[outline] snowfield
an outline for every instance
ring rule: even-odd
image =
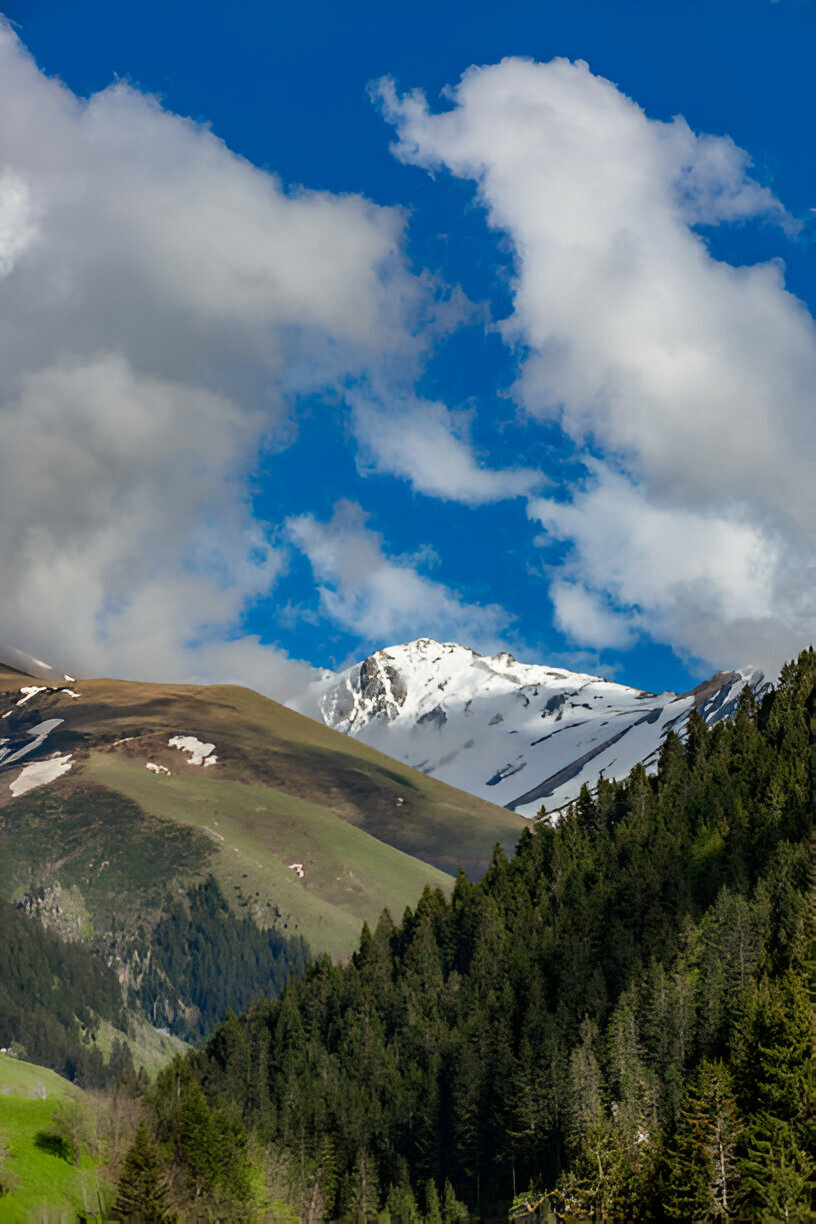
[[[18,797],[35,788],[54,781],[70,770],[72,763],[72,755],[56,756],[24,766],[17,778],[10,783],[9,789],[14,797]]]
[[[599,776],[624,777],[638,761],[653,769],[663,740],[670,729],[681,732],[693,708],[711,724],[732,713],[746,683],[758,694],[767,687],[762,672],[751,668],[720,674],[686,694],[645,692],[590,675],[547,666],[522,664],[510,655],[483,656],[461,645],[423,639],[383,650],[339,674],[326,673],[296,707],[311,713],[316,700],[323,722],[452,785],[532,818],[542,806],[553,812],[576,798],[582,784],[596,785]]]

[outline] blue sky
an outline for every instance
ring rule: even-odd
[[[308,679],[307,665],[340,666],[379,647],[425,634],[607,674],[640,687],[685,689],[716,668],[757,662],[771,669],[812,638],[814,345],[816,184],[812,152],[815,5],[764,0],[379,3],[48,2],[6,3],[6,88],[0,92],[6,219],[0,226],[0,310],[12,321],[0,411],[13,425],[0,467],[0,558],[8,576],[0,637],[86,671],[242,680],[284,697]]]

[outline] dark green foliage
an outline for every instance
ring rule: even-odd
[[[734,719],[711,728],[693,716],[685,743],[668,734],[653,778],[639,765],[623,783],[603,781],[556,822],[525,831],[510,862],[499,847],[479,885],[460,875],[450,901],[428,889],[397,928],[386,914],[345,967],[319,958],[302,978],[292,976],[278,1002],[258,1003],[238,1021],[231,1015],[188,1066],[204,1094],[195,1098],[206,1137],[205,1115],[238,1103],[245,1124],[320,1184],[327,1218],[365,1219],[384,1206],[392,1219],[456,1221],[462,1203],[482,1217],[506,1213],[510,1203],[543,1202],[554,1191],[574,1216],[624,1219],[811,1218],[813,1125],[808,836],[812,826],[808,702],[816,680],[816,656],[810,650],[783,670],[777,690],[759,706],[746,690]]]
[[[300,937],[289,937],[276,928],[261,931],[252,919],[236,916],[225,900],[213,876],[193,889],[160,920],[152,934],[150,959],[137,993],[139,1002],[153,1024],[167,1026],[174,1034],[189,1040],[208,1034],[224,1017],[228,1008],[243,1009],[260,996],[277,997],[291,972],[303,974],[308,960],[308,949]]]
[[[697,1218],[726,1218],[733,1213],[738,1182],[737,1150],[742,1128],[738,1115],[730,1075],[722,1062],[712,1063],[704,1060],[692,1078],[686,1093],[669,1155],[668,1183],[663,1198],[664,1208],[670,1216],[682,1219]]]
[[[249,1218],[254,1192],[252,1164],[248,1152],[248,1136],[236,1104],[210,1107],[189,1062],[178,1058],[162,1072],[148,1098],[156,1137],[174,1172],[174,1193],[185,1217],[185,1207],[196,1203],[195,1218],[238,1219]]]
[[[4,806],[0,838],[0,888],[5,896],[46,886],[58,879],[64,892],[75,887],[84,901],[97,943],[101,936],[105,942],[96,949],[107,953],[126,945],[135,925],[162,906],[168,883],[179,877],[190,878],[203,870],[214,853],[211,840],[201,832],[152,817],[131,800],[103,786],[84,783],[67,796],[45,786],[15,799]]]
[[[27,1058],[50,1068],[86,1087],[100,1087],[115,1081],[132,1063],[128,1048],[120,1042],[115,1060],[106,1067],[93,1038],[100,1018],[122,1024],[122,994],[115,973],[81,945],[64,942],[10,904],[0,901],[0,1046],[8,1047],[17,1042]]]
[[[124,1221],[132,1220],[152,1224],[166,1224],[172,1219],[168,1207],[168,1191],[159,1155],[147,1124],[143,1121],[138,1127],[133,1144],[125,1156],[113,1212],[113,1219]]]

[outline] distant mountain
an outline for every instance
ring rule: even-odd
[[[623,778],[638,761],[652,769],[668,730],[681,732],[693,708],[711,725],[732,713],[746,683],[759,695],[768,687],[762,672],[753,668],[720,673],[687,693],[650,693],[592,676],[549,666],[521,664],[508,653],[485,657],[461,645],[423,639],[384,649],[339,674],[328,673],[313,685],[300,708],[319,711],[325,724],[393,756],[427,774],[530,818],[544,805],[550,811],[561,808],[576,797],[583,783],[593,786],[600,776]]]

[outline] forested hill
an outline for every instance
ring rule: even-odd
[[[231,1151],[244,1150],[234,1104],[273,1157],[288,1198],[309,1218],[369,1218],[384,1205],[396,1219],[451,1224],[462,1212],[504,1218],[516,1194],[534,1205],[557,1189],[568,1211],[579,1217],[808,1219],[813,1195],[812,1013],[808,995],[811,796],[808,703],[816,681],[816,657],[811,649],[783,670],[778,687],[758,708],[747,691],[733,720],[710,729],[693,717],[685,743],[669,734],[654,778],[639,767],[622,783],[602,782],[551,828],[545,821],[524,834],[510,862],[498,849],[486,877],[475,885],[461,875],[450,900],[429,890],[396,927],[386,914],[346,967],[321,958],[302,979],[292,977],[278,1002],[255,1006],[238,1021],[231,1015],[197,1056],[162,1073],[153,1103],[155,1136],[175,1152],[173,1185],[237,1196],[249,1193],[236,1159],[205,1167],[184,1116],[201,1118],[198,1135],[230,1134]]]

